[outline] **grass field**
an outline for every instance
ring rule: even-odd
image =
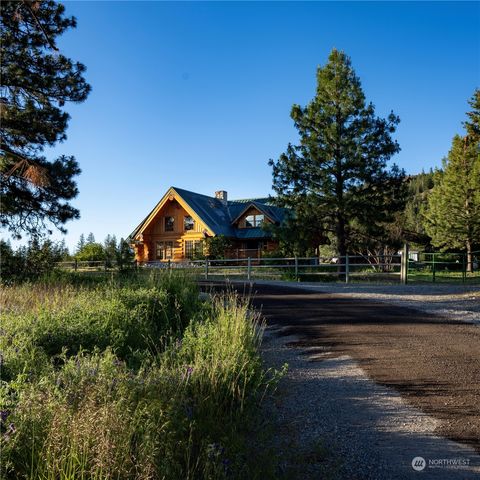
[[[259,401],[273,389],[279,373],[263,370],[258,350],[263,326],[249,312],[246,305],[232,295],[202,302],[194,283],[182,272],[151,273],[147,275],[90,276],[61,274],[47,280],[4,287],[1,294],[2,326],[0,338],[2,371],[1,406],[2,478],[49,479],[128,479],[273,478],[274,460],[270,453],[256,447],[251,439],[264,431],[257,414]]]

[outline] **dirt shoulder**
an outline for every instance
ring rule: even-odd
[[[376,382],[396,389],[409,404],[438,419],[435,433],[471,446],[480,452],[480,327],[413,309],[370,300],[340,296],[334,293],[322,293],[279,286],[255,284],[253,304],[263,312],[268,324],[280,326],[284,335],[295,335],[300,339],[294,342],[294,346],[306,349],[313,360],[347,356],[353,358],[359,365]]]

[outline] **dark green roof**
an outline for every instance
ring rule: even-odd
[[[241,229],[235,228],[232,224],[242,213],[252,206],[256,208],[270,218],[273,222],[278,224],[283,221],[285,214],[285,209],[272,205],[273,199],[269,197],[253,199],[232,200],[225,202],[222,200],[175,187],[171,187],[204,222],[215,235],[222,235],[232,238],[262,238],[271,236],[261,228]],[[157,206],[155,207],[128,237],[132,240]]]

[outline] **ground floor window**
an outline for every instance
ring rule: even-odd
[[[203,240],[185,240],[184,244],[184,248],[185,258],[189,259],[193,259],[199,256],[203,255],[204,245],[204,244]]]
[[[155,256],[157,260],[169,260],[173,258],[173,241],[164,241],[160,242],[156,242],[156,254]]]
[[[264,248],[264,243],[263,241],[255,240],[249,240],[251,241],[247,241],[242,244],[242,248],[246,250],[263,250]]]

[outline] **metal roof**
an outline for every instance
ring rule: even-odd
[[[262,238],[271,236],[261,228],[253,228],[243,229],[235,228],[232,224],[242,213],[252,206],[256,208],[276,223],[281,223],[285,216],[285,209],[272,205],[273,199],[269,197],[265,198],[223,201],[223,200],[175,187],[171,187],[168,191],[173,189],[185,202],[202,220],[215,235],[222,235],[232,238]],[[147,220],[163,199],[163,198],[128,237],[132,240],[142,228]]]

